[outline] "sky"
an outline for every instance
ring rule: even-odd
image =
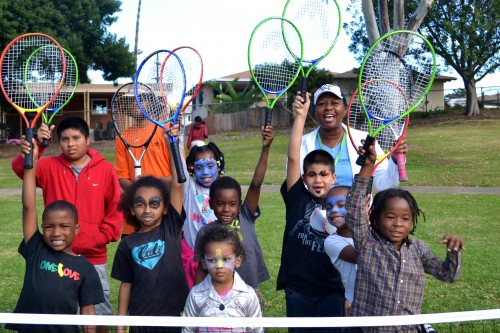
[[[138,57],[138,65],[149,54],[160,49],[172,50],[180,46],[190,46],[198,50],[204,61],[204,81],[248,70],[247,53],[249,39],[254,28],[262,20],[271,16],[281,16],[286,0],[253,0],[249,1],[237,0],[142,0],[140,20],[138,49],[143,52]],[[119,37],[125,37],[132,52],[134,48],[138,0],[122,0],[121,12],[117,14],[118,20],[108,30]],[[335,72],[344,72],[360,65],[348,51],[349,39],[343,28],[334,50],[317,66]],[[500,86],[500,72],[490,75],[478,83],[477,87]],[[445,72],[441,74],[457,77],[455,81],[445,84],[445,89],[463,88],[462,80],[453,72]],[[346,0],[337,0],[341,7],[343,23],[350,20],[345,8],[350,2]],[[104,83],[100,73],[89,73],[93,83]],[[118,81],[122,84],[130,80],[125,78]]]

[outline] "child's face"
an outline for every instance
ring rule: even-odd
[[[42,223],[42,234],[44,242],[55,251],[61,251],[69,254],[73,254],[71,247],[74,237],[79,231],[79,224],[77,224],[73,215],[69,212],[65,210],[53,210],[46,212],[45,217]]]
[[[207,152],[198,153],[196,156],[196,160],[194,163],[194,174],[197,182],[204,187],[209,187],[218,177],[219,173],[219,169],[216,161],[212,152],[206,151]]]
[[[404,198],[395,197],[388,200],[386,206],[382,211],[379,219],[376,223],[379,231],[382,235],[392,242],[395,247],[399,250],[402,244],[402,243],[409,234],[413,226],[411,209],[408,203]]]
[[[213,199],[214,200],[210,200],[210,207],[214,212],[214,214],[219,221],[225,225],[229,224],[234,221],[237,217],[241,203],[238,193],[235,189],[216,189]]]
[[[346,214],[345,203],[348,192],[347,188],[340,188],[333,187],[329,194],[328,198],[326,200],[326,209],[328,222],[334,226],[339,229],[345,226],[345,220]]]
[[[328,193],[335,182],[336,176],[331,170],[330,166],[323,164],[312,164],[307,167],[305,174],[302,177],[303,181],[306,185],[309,192],[314,198],[319,199],[323,199],[327,197]]]
[[[87,149],[90,142],[90,138],[85,138],[84,134],[80,130],[69,128],[61,132],[60,141],[60,145],[63,155],[71,161],[77,161],[83,158],[86,154]]]
[[[241,256],[236,256],[234,253],[233,245],[227,242],[211,242],[206,245],[204,259],[202,262],[204,267],[212,277],[212,281],[219,284],[228,283],[232,283],[233,279],[233,273],[235,269],[241,265]]]
[[[141,225],[140,232],[146,232],[151,230],[160,225],[163,215],[167,214],[167,209],[163,200],[161,192],[157,188],[147,187],[139,187],[136,191],[131,209],[131,215],[136,217]]]

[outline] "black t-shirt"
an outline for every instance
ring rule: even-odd
[[[339,272],[335,269],[324,249],[324,240],[329,235],[314,230],[309,224],[311,214],[317,207],[321,208],[321,204],[315,201],[304,186],[302,179],[299,179],[287,192],[286,187],[286,181],[281,188],[281,192],[286,208],[286,223],[284,233],[280,267],[278,275],[277,290],[287,288],[311,297],[343,292],[343,286]]]
[[[59,251],[54,251],[44,243],[41,233],[37,230],[27,243],[22,241],[18,251],[26,259],[26,269],[23,287],[17,304],[14,313],[70,314],[77,314],[78,307],[105,302],[102,286],[97,272],[94,267],[85,257],[72,255]],[[35,327],[31,325],[13,324],[7,324],[6,328],[23,332],[80,332],[79,326],[44,325]]]
[[[129,315],[170,316],[178,316],[183,310],[189,291],[188,285],[182,263],[181,251],[182,228],[186,215],[183,208],[181,217],[173,207],[169,206],[167,214],[163,218],[162,223],[156,228],[145,233],[135,232],[122,239],[116,252],[111,273],[111,277],[121,281],[132,284],[129,306]]]

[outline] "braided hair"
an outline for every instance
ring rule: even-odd
[[[401,198],[407,201],[412,215],[412,222],[413,226],[411,230],[410,229],[410,234],[414,234],[418,220],[418,217],[422,214],[425,223],[425,216],[422,210],[419,208],[416,200],[410,192],[402,189],[396,188],[390,188],[379,192],[375,195],[370,211],[369,219],[371,224],[374,229],[379,230],[378,222],[382,213],[386,206],[388,201],[393,198]]]
[[[186,163],[188,172],[190,176],[194,176],[194,164],[196,161],[196,156],[201,153],[208,152],[213,153],[215,159],[219,170],[219,177],[225,173],[225,165],[224,154],[220,150],[214,142],[210,142],[206,145],[202,146],[193,146],[189,152],[188,156],[186,158]]]

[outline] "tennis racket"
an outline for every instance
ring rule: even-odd
[[[267,107],[265,115],[265,126],[270,125],[272,120],[272,110],[275,104],[279,99],[290,87],[298,77],[302,62],[303,54],[303,47],[301,35],[296,27],[289,20],[279,17],[270,17],[261,21],[254,29],[249,40],[248,51],[248,63],[251,75],[253,80],[262,93]],[[274,95],[274,99],[270,101],[270,94]]]
[[[288,0],[285,5],[282,16],[294,23],[300,32],[303,42],[304,51],[301,69],[301,83],[300,88],[302,97],[305,97],[309,75],[317,66],[331,51],[334,47],[340,34],[341,28],[341,10],[336,0]]]
[[[179,113],[179,116],[183,114],[187,107],[195,98],[201,86],[202,81],[203,77],[203,61],[201,56],[197,50],[189,46],[183,46],[175,49],[173,51],[179,58],[184,68],[186,79],[186,96],[182,107]],[[168,60],[169,56],[168,55],[164,62]],[[177,110],[174,106],[173,110]]]
[[[66,70],[66,58],[63,50],[56,40],[47,35],[39,33],[32,33],[18,36],[6,46],[0,58],[0,65],[2,77],[0,85],[4,95],[8,102],[15,108],[25,121],[26,127],[25,136],[31,146],[37,120],[44,111],[56,98],[64,83]],[[29,154],[25,155],[24,168],[29,169],[33,168],[33,155],[31,149]],[[30,121],[25,113],[35,113],[34,117]]]
[[[72,54],[67,50],[63,48],[64,53],[66,60],[66,65],[65,78],[61,89],[54,100],[45,110],[42,114],[43,122],[49,126],[52,122],[53,118],[72,98],[78,83],[78,69],[76,61]],[[29,90],[28,92],[34,103],[38,106],[43,102],[43,95],[41,101],[38,101],[36,91],[33,95]],[[27,67],[35,54],[47,47],[56,47],[54,46],[43,46],[35,51],[28,60]],[[49,141],[47,139],[43,139],[42,144],[45,148],[49,145]]]
[[[137,103],[140,109],[147,119],[165,129],[166,123],[172,121],[173,125],[177,124],[180,112],[183,107],[186,89],[186,78],[184,68],[180,59],[173,51],[165,50],[158,50],[146,57],[140,65],[136,73],[134,84],[134,91]],[[179,143],[176,137],[170,137],[170,146],[174,160],[178,181],[181,184],[186,181],[179,149]],[[152,93],[148,94],[140,94],[140,85],[147,86]]]
[[[398,30],[386,34],[380,38],[371,46],[362,63],[358,80],[358,88],[359,100],[368,122],[368,133],[363,146],[365,154],[358,157],[356,164],[364,165],[368,152],[368,148],[373,142],[378,133],[389,124],[407,116],[411,112],[422,102],[432,85],[436,72],[436,57],[435,52],[430,42],[417,32],[405,30]],[[378,90],[379,84],[369,84],[362,86],[366,81],[381,79],[390,81],[402,88],[408,100],[409,107],[405,109],[390,107],[384,102],[399,98],[400,93],[394,93],[396,89],[385,91]],[[372,124],[369,113],[384,120],[379,126]]]
[[[116,132],[126,148],[134,163],[134,176],[136,181],[141,175],[141,162],[154,135],[158,126],[148,120],[140,110],[135,98],[133,83],[128,83],[121,86],[115,93],[112,99],[112,119]],[[152,93],[148,87],[140,85],[138,87],[139,96],[147,95]]]
[[[368,112],[372,126],[377,127],[383,126],[385,122],[389,123],[377,134],[377,142],[382,151],[377,150],[377,161],[372,171],[372,176],[377,167],[389,156],[396,151],[405,135],[409,121],[409,114],[391,123],[391,118],[387,119],[382,119],[375,114]],[[347,127],[350,140],[355,149],[362,145],[359,134],[354,132],[358,131],[367,132],[369,129],[368,121],[360,102],[359,97],[358,90],[356,90],[350,100],[347,113]],[[398,108],[404,111],[409,107],[408,101],[402,88],[390,81],[381,79],[364,82],[363,87],[369,84],[377,85],[376,89],[372,89],[385,92],[373,98],[379,97],[383,98],[387,95],[392,96],[391,100],[380,101],[380,103],[385,103],[385,108]],[[399,176],[401,182],[407,181],[405,162],[404,154],[396,154]],[[393,113],[397,115],[401,112],[396,110]]]

